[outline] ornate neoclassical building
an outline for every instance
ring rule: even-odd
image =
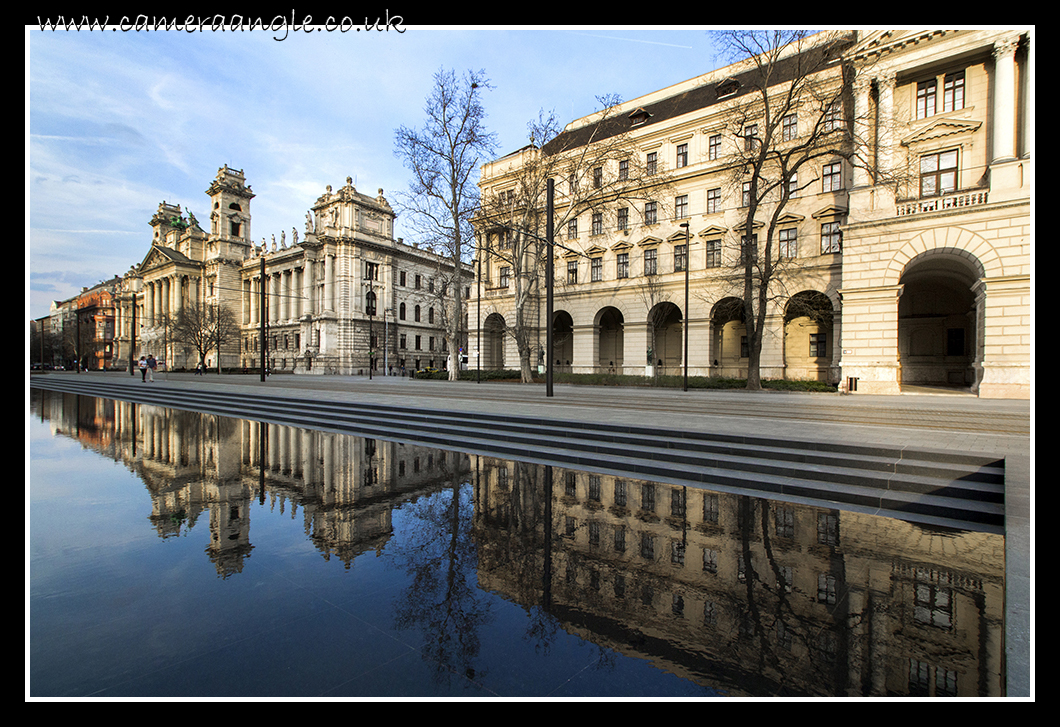
[[[251,236],[251,201],[255,196],[241,171],[223,166],[207,190],[210,201],[209,232],[204,231],[193,214],[183,215],[180,206],[162,202],[152,220],[152,245],[142,262],[125,274],[117,300],[119,361],[151,352],[178,368],[196,366],[196,352],[173,340],[169,327],[177,312],[190,303],[217,304],[231,309],[241,334],[221,346],[221,367],[255,370],[260,364],[263,344],[270,370],[313,374],[382,371],[445,365],[448,356],[439,314],[444,290],[434,283],[451,269],[442,258],[393,237],[395,213],[381,193],[374,197],[357,192],[351,181],[335,192],[329,185],[307,214],[303,236],[293,227],[289,241],[285,232],[256,244]],[[217,366],[218,354],[213,350],[207,357],[207,366]]]
[[[1015,30],[912,30],[845,33],[842,59],[822,71],[822,83],[844,88],[834,116],[821,109],[799,109],[785,117],[783,144],[797,145],[816,122],[846,124],[851,146],[802,168],[791,182],[791,198],[777,222],[774,243],[785,266],[768,300],[761,365],[762,378],[827,380],[866,393],[900,393],[903,383],[963,386],[984,397],[1029,397],[1031,384],[1031,32]],[[739,183],[740,152],[755,142],[753,98],[741,92],[749,63],[723,68],[621,104],[617,115],[627,120],[630,149],[640,167],[667,172],[656,198],[640,205],[593,199],[556,230],[553,333],[557,369],[578,372],[677,373],[683,369],[685,333],[691,375],[746,376],[748,359],[737,274],[745,243],[770,221],[768,205],[746,230],[746,192]],[[479,349],[483,368],[515,365],[513,270],[502,253],[505,230],[484,217],[478,227],[481,274],[472,303],[471,346]],[[530,146],[483,166],[480,185],[484,200],[500,198],[518,188],[521,173],[551,149]],[[530,300],[538,352],[545,347],[545,287],[542,282]],[[603,121],[597,114],[570,122],[559,138],[589,137]],[[606,166],[574,173],[586,180],[623,174]],[[583,157],[575,139],[563,153]],[[557,180],[557,204],[563,204],[564,179]],[[684,291],[686,271],[691,289],[686,307]]]

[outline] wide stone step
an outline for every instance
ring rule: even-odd
[[[397,440],[564,467],[791,500],[831,503],[837,506],[955,527],[1004,528],[1004,463],[996,458],[971,454],[693,432],[664,432],[648,427],[619,426],[495,414],[416,410],[401,406],[289,398],[233,392],[156,386],[144,389],[107,381],[58,378],[41,382],[39,387],[301,427],[337,431],[368,437]]]

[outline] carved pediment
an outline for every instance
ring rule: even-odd
[[[901,144],[907,147],[911,147],[932,142],[936,140],[957,135],[970,134],[978,130],[982,125],[982,121],[947,118],[942,118],[934,121],[902,139]]]
[[[829,218],[843,216],[847,215],[849,209],[836,205],[830,205],[812,214],[813,219]]]
[[[645,247],[649,247],[656,246],[662,243],[662,239],[657,237],[652,236],[648,236],[637,242],[638,246]]]
[[[623,252],[633,247],[628,241],[620,241],[611,247],[611,250],[617,252]]]
[[[598,256],[604,254],[607,250],[597,245],[595,245],[585,252],[590,256]]]
[[[697,233],[697,236],[702,237],[716,237],[724,235],[728,232],[727,228],[717,225],[712,225]]]

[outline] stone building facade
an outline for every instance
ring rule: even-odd
[[[145,258],[124,276],[117,297],[120,358],[153,353],[175,368],[193,368],[197,362],[195,351],[172,339],[171,324],[178,311],[192,303],[224,306],[231,311],[241,333],[222,345],[219,358],[223,369],[258,370],[264,346],[267,365],[272,372],[350,374],[408,370],[428,366],[445,367],[447,354],[439,311],[444,301],[434,279],[451,277],[451,269],[442,258],[393,237],[395,213],[381,193],[374,197],[357,192],[351,181],[334,193],[329,185],[308,212],[303,236],[295,228],[257,244],[251,236],[251,201],[255,196],[242,171],[223,166],[207,190],[210,201],[209,232],[204,231],[193,214],[184,215],[180,207],[163,201],[152,219],[153,243]],[[207,354],[207,367],[218,366],[218,351]]]
[[[822,72],[822,83],[843,87],[834,122],[848,126],[851,146],[799,170],[773,239],[785,266],[768,303],[761,362],[761,378],[824,380],[865,393],[899,393],[903,384],[938,384],[965,387],[985,397],[1029,397],[1031,374],[1030,339],[1030,32],[997,30],[845,32],[843,60]],[[665,173],[657,199],[627,209],[600,196],[555,230],[553,335],[556,371],[680,374],[686,333],[688,374],[746,377],[748,358],[738,276],[744,240],[770,220],[768,206],[746,231],[746,196],[740,184],[740,151],[753,141],[734,119],[748,120],[750,97],[739,92],[747,62],[723,68],[621,104],[617,115],[628,120],[630,147],[640,163]],[[512,367],[518,356],[511,332],[515,305],[504,258],[496,253],[505,230],[483,219],[477,228],[481,274],[472,303],[471,344],[484,368]],[[484,200],[504,195],[518,184],[521,172],[550,150],[530,146],[483,166],[480,185]],[[831,123],[827,112],[793,113],[783,143],[797,144],[814,122]],[[546,345],[544,282],[531,300],[539,351]],[[560,136],[591,135],[601,119],[597,114],[570,122]],[[564,179],[556,182],[557,205],[563,202]],[[686,266],[691,290],[685,306]]]

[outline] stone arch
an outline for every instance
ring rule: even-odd
[[[624,360],[624,333],[625,317],[622,311],[614,306],[605,306],[596,313],[594,320],[594,330],[597,337],[597,359],[596,363],[597,371],[609,373],[621,373]]]
[[[727,297],[719,300],[711,307],[710,315],[711,355],[710,368],[713,375],[721,376],[746,377],[746,349],[743,301],[735,297]]]
[[[482,324],[482,350],[480,354],[482,358],[481,368],[488,370],[497,369],[503,369],[505,365],[505,350],[506,322],[503,315],[495,311],[488,314]]]
[[[649,344],[652,350],[650,364],[658,367],[656,373],[674,374],[680,371],[682,366],[682,332],[685,321],[681,309],[675,304],[669,301],[663,301],[652,307],[648,314]]]
[[[784,307],[784,350],[785,378],[795,380],[810,380],[827,381],[832,379],[832,363],[837,342],[835,334],[836,311],[835,302],[825,293],[814,290],[805,290],[792,295],[787,301]]]
[[[908,266],[914,259],[927,254],[952,254],[965,259],[979,270],[978,278],[1002,276],[1004,271],[1001,257],[990,243],[976,233],[959,227],[942,227],[926,230],[907,241],[893,254],[885,270],[880,286],[890,286],[897,285]]]
[[[552,328],[554,356],[556,360],[550,363],[556,365],[554,371],[571,372],[574,355],[574,321],[570,313],[565,310],[558,310],[553,312]]]
[[[982,335],[980,328],[982,297],[978,294],[979,282],[986,273],[978,258],[958,249],[934,248],[913,257],[906,264],[899,279],[902,291],[898,301],[897,323],[899,382],[903,384],[970,386],[975,384],[977,366],[981,365]]]

